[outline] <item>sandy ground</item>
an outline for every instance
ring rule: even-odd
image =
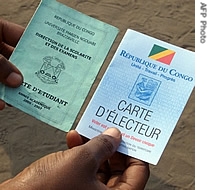
[[[189,50],[195,51],[195,30],[194,26],[195,14],[194,0],[161,0],[155,1],[150,0],[146,1],[140,0],[68,0],[60,0],[61,2],[86,14],[118,27],[120,32],[112,48],[96,81],[97,83],[101,78],[102,74],[112,57],[126,29],[130,28],[160,39]],[[33,161],[49,153],[67,148],[65,142],[65,133],[64,133],[41,122],[14,108],[7,107],[4,111],[0,112],[0,182],[1,182],[15,175]],[[195,161],[194,157],[195,151],[195,123],[194,119],[195,115],[194,90],[165,150],[157,166],[151,166],[151,175],[146,188],[148,190],[185,190],[191,190],[195,188],[195,177],[194,170]],[[40,1],[38,0],[0,0],[0,17],[4,18],[24,26],[26,26]],[[96,82],[91,92],[93,92],[97,84]]]

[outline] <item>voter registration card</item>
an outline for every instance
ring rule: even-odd
[[[122,132],[122,141],[119,147],[118,151],[125,154],[153,164],[157,164],[187,102],[194,87],[195,80],[194,57],[194,52],[187,50],[133,30],[128,29],[100,83],[93,96],[76,129],[81,134],[89,138],[96,136],[108,128],[112,127],[116,127]]]

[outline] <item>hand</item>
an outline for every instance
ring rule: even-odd
[[[11,189],[16,190],[58,190],[112,190],[118,189],[127,190],[140,190],[144,188],[149,177],[149,167],[147,163],[126,156],[119,153],[115,153],[121,141],[121,133],[116,128],[110,128],[103,133],[84,144],[80,135],[75,131],[70,131],[67,135],[67,143],[70,149],[62,152],[59,152],[48,155],[33,163],[14,178],[3,183],[0,187],[0,189],[9,190]],[[109,158],[109,166],[107,161]],[[105,184],[101,182],[102,180]]]
[[[23,78],[23,77],[20,71],[10,62],[8,60],[21,36],[24,30],[24,28],[18,25],[8,22],[4,20],[0,20],[0,83],[2,83],[8,86],[13,87],[17,87],[22,84]],[[1,100],[0,101],[0,110],[1,110],[5,107],[5,103]]]

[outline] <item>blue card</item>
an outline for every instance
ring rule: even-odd
[[[195,70],[194,65],[194,52],[189,51],[146,35],[132,30],[128,29],[100,83],[85,111],[76,129],[81,134],[89,138],[92,138],[110,127],[117,127],[122,133],[122,141],[119,147],[118,151],[125,154],[153,164],[157,164],[185,106],[194,87],[195,80],[194,75]]]

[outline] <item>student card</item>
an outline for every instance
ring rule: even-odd
[[[0,98],[4,100],[8,103],[33,116],[47,123],[64,131],[69,131],[88,93],[103,62],[111,47],[115,38],[118,33],[118,29],[110,25],[81,13],[54,0],[42,0],[12,55],[10,61],[18,67],[23,74],[24,78],[23,84],[18,88],[14,89],[6,87],[0,84]]]

